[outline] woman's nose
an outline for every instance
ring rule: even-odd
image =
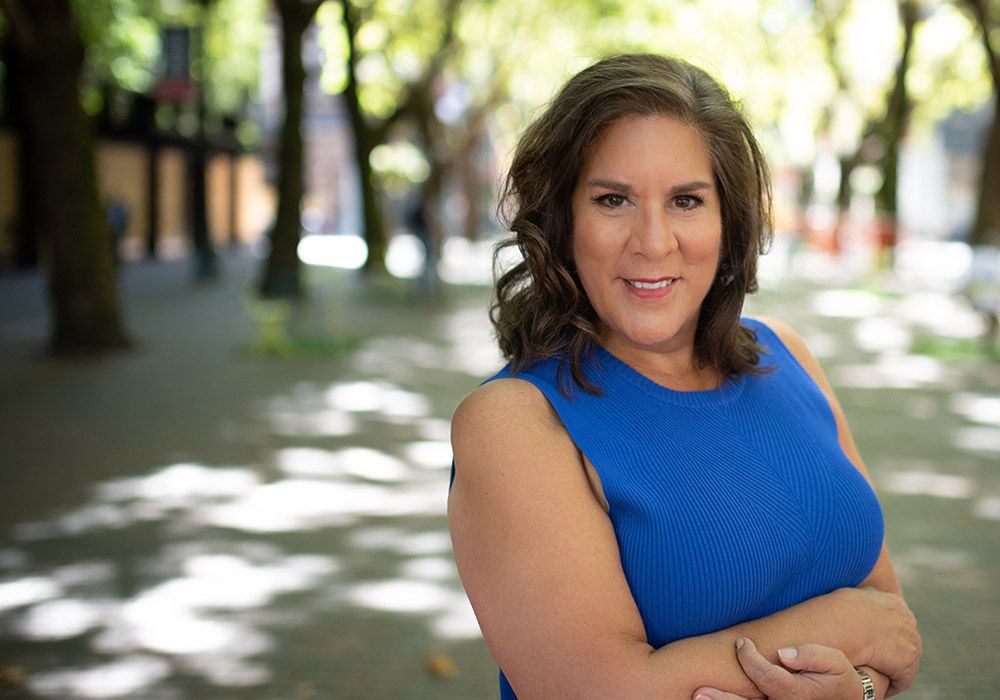
[[[677,248],[677,239],[669,218],[662,209],[657,208],[646,211],[632,235],[632,245],[635,252],[650,258],[662,258]]]

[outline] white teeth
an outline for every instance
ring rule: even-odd
[[[664,280],[654,283],[635,281],[629,281],[630,284],[635,287],[641,289],[650,290],[661,289],[670,285],[675,280],[672,279],[668,280]]]

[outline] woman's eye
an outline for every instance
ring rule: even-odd
[[[625,204],[627,200],[625,196],[618,194],[606,194],[597,198],[598,203],[604,206],[615,208],[619,207]]]
[[[686,195],[675,198],[675,205],[682,210],[690,210],[695,208],[702,203],[701,199],[694,196]]]

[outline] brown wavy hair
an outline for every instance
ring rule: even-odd
[[[501,189],[498,207],[499,218],[514,235],[497,245],[493,261],[497,274],[490,314],[500,348],[514,372],[543,358],[562,357],[569,366],[573,380],[586,391],[600,393],[582,372],[580,359],[599,342],[600,322],[581,285],[574,265],[571,197],[593,142],[614,123],[627,116],[670,116],[698,130],[708,151],[721,201],[722,237],[718,275],[702,304],[695,336],[695,355],[701,367],[713,367],[728,379],[759,372],[760,350],[755,333],[740,323],[744,297],[757,290],[757,259],[771,240],[772,211],[770,179],[763,153],[741,108],[721,85],[705,71],[685,61],[653,54],[629,54],[607,57],[572,77],[521,137]],[[504,272],[497,263],[505,248],[517,246],[523,260]]]

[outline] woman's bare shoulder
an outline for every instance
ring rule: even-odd
[[[479,470],[479,464],[490,471],[500,465],[509,465],[514,468],[537,464],[539,460],[564,463],[567,458],[573,463],[580,461],[577,451],[558,415],[541,390],[526,380],[511,378],[502,378],[483,384],[466,397],[457,408],[452,419],[452,442],[457,470]]]
[[[560,428],[561,424],[554,410],[540,389],[527,380],[514,378],[500,378],[481,385],[468,395],[457,407],[452,420],[453,432],[469,430],[476,432],[485,430],[516,431],[529,427]]]

